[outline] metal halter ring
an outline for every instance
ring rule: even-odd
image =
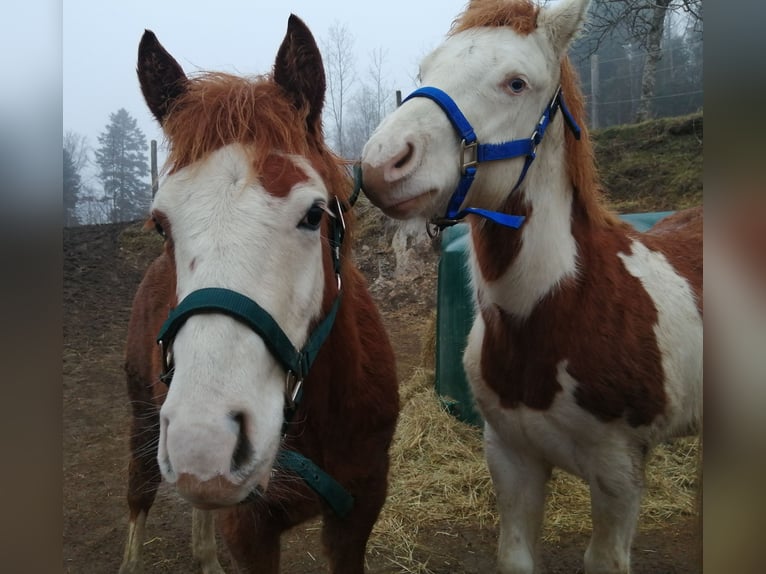
[[[346,232],[346,223],[343,214],[343,207],[337,196],[335,196],[333,205],[334,209],[330,212],[336,222],[332,224],[337,227],[337,242],[330,245],[333,252],[334,265],[336,269],[336,278],[338,291],[341,291],[342,287],[342,283],[340,271],[340,248]]]
[[[300,393],[303,383],[303,379],[299,378],[296,374],[291,371],[287,371],[285,383],[286,409],[296,409],[298,396]]]

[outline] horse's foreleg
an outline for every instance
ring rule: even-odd
[[[119,574],[140,574],[143,572],[142,555],[142,549],[145,536],[145,526],[147,514],[145,511],[140,511],[135,517],[131,516],[129,523],[128,534],[123,557],[122,563],[119,570]]]
[[[362,524],[357,528],[348,528],[349,524],[341,524],[342,519],[332,516],[325,515],[323,527],[323,541],[330,565],[328,570],[333,574],[364,574],[364,561],[367,541],[372,529],[372,525]]]
[[[329,510],[325,510],[323,519],[322,540],[330,565],[330,573],[335,574],[363,574],[367,542],[386,498],[388,466],[387,462],[373,468],[373,475],[368,481],[358,482],[355,497],[354,507],[348,516],[341,518]]]
[[[627,449],[618,449],[601,458],[608,463],[600,468],[589,479],[593,528],[592,536],[584,558],[586,574],[628,574],[630,570],[630,550],[639,514],[643,485],[644,455]]]
[[[159,438],[159,422],[157,410],[152,407],[141,413],[134,413],[130,438],[131,459],[129,465],[129,474],[127,498],[129,509],[129,521],[128,534],[122,563],[119,570],[119,574],[138,574],[143,572],[142,558],[146,519],[154,500],[161,480],[161,476],[156,458],[157,447]]]
[[[143,551],[146,527],[146,519],[155,497],[159,481],[146,481],[131,473],[128,483],[128,506],[130,510],[130,516],[128,522],[128,537],[125,543],[125,549],[120,567],[120,574],[139,574],[144,571],[143,566]]]
[[[252,504],[245,504],[218,510],[217,515],[219,529],[224,539],[233,561],[237,573],[244,574],[278,574],[280,567],[280,539],[284,526],[263,508]]]
[[[199,566],[202,574],[225,574],[218,561],[214,518],[212,511],[206,511],[194,508],[192,518],[192,555]]]
[[[543,517],[547,483],[550,477],[551,467],[543,461],[524,453],[514,451],[504,444],[489,424],[485,424],[485,451],[488,465],[495,489],[500,517],[500,531],[498,549],[498,570],[503,574],[532,574],[539,571],[537,555],[537,547]]]

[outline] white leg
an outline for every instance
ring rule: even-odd
[[[143,571],[142,556],[142,551],[145,535],[145,526],[147,516],[145,512],[140,512],[134,521],[130,521],[128,534],[122,563],[119,570],[119,574],[141,574]]]
[[[212,512],[201,510],[194,507],[192,517],[192,553],[194,558],[199,565],[202,574],[225,574],[217,559],[217,550],[215,534],[214,516]]]
[[[585,555],[585,574],[630,574],[630,550],[639,514],[643,485],[644,456],[637,450],[631,453],[628,448],[622,450],[610,452],[607,461],[589,481],[590,486],[593,533]]]
[[[551,467],[542,460],[512,449],[501,441],[489,424],[485,424],[485,451],[496,494],[500,518],[500,532],[498,550],[498,569],[501,574],[533,574],[539,571],[537,556],[537,546],[543,517],[547,482],[550,477]]]

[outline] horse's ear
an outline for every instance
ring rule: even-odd
[[[554,4],[541,8],[537,21],[538,27],[545,30],[552,42],[556,53],[560,59],[564,56],[569,45],[583,24],[590,0],[560,0]]]
[[[186,89],[188,80],[181,67],[159,42],[154,33],[146,29],[139,45],[138,55],[137,72],[142,92],[150,110],[158,121],[163,124],[170,110],[173,103]]]
[[[289,18],[286,35],[277,53],[273,75],[275,82],[285,90],[297,108],[308,107],[307,123],[309,131],[316,134],[321,133],[321,115],[325,98],[326,80],[321,55],[313,36],[303,21],[291,13]]]

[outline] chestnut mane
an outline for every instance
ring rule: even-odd
[[[561,59],[560,82],[567,107],[582,130],[580,140],[576,140],[570,130],[565,129],[565,139],[567,167],[577,200],[585,211],[589,220],[597,224],[620,224],[618,218],[604,207],[601,200],[602,189],[595,163],[593,147],[586,125],[585,103],[578,76],[568,57]],[[466,10],[453,21],[449,35],[454,35],[472,28],[483,27],[508,27],[521,35],[528,35],[536,30],[539,6],[529,0],[518,0],[512,3],[505,0],[484,0],[470,2]]]

